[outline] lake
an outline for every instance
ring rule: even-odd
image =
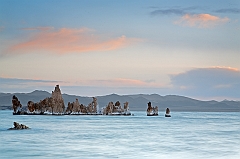
[[[172,118],[164,118],[164,112],[159,112],[159,116],[146,116],[145,112],[138,111],[132,112],[135,116],[89,116],[83,115],[79,116],[75,115],[56,116],[46,115],[42,116],[38,115],[12,115],[12,110],[0,110],[0,159],[11,158],[32,158],[113,158],[139,158],[184,159],[188,158],[203,159],[209,158],[224,159],[236,159],[240,158],[240,112],[175,112],[171,112]],[[6,130],[13,126],[14,121],[28,126],[32,129],[24,130]]]

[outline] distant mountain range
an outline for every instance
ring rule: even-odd
[[[99,107],[105,107],[110,101],[114,102],[119,101],[123,107],[123,103],[127,101],[129,104],[130,110],[142,111],[146,111],[148,101],[152,102],[152,106],[158,106],[159,111],[164,111],[168,107],[172,111],[189,111],[212,112],[240,112],[240,101],[231,101],[225,100],[220,102],[212,100],[213,101],[202,101],[182,96],[173,95],[161,96],[157,94],[153,94],[147,95],[148,94],[127,95],[122,95],[112,94],[104,96],[97,96]],[[12,105],[11,101],[13,95],[17,96],[23,106],[26,106],[28,101],[38,102],[43,99],[47,97],[51,97],[51,93],[44,91],[36,90],[30,93],[13,93],[15,94],[7,93],[0,93],[0,109],[11,109],[11,105]],[[88,103],[92,102],[92,97],[85,97],[73,95],[63,94],[65,105],[67,108],[67,103],[75,101],[77,97],[81,104],[88,105]]]

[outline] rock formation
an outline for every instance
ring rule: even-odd
[[[52,108],[53,109],[52,112],[55,113],[60,114],[64,113],[65,105],[64,106],[64,101],[62,97],[61,91],[59,87],[59,85],[56,85],[55,89],[56,90],[52,91],[52,100],[53,98],[52,105],[53,105]]]
[[[28,101],[27,107],[29,112],[31,112],[31,113],[35,111],[35,103],[31,101]]]
[[[52,97],[48,97],[43,100],[39,100],[41,101],[39,102],[41,106],[41,113],[47,112],[52,113],[53,113],[53,98]]]
[[[80,105],[78,99],[76,99],[76,101],[72,103],[73,107],[72,112],[77,113],[81,112],[80,111]]]
[[[156,106],[154,107],[153,108],[153,114],[158,115],[158,107]]]
[[[41,114],[45,113],[59,114],[63,114],[64,112],[65,107],[63,98],[62,97],[61,91],[59,87],[59,85],[56,85],[55,89],[56,90],[52,91],[52,97],[48,97],[42,100],[39,101],[41,102],[34,103],[33,101],[29,101],[27,105],[28,111],[28,113]]]
[[[158,114],[158,107],[156,106],[157,107],[153,107],[152,108],[151,103],[150,101],[148,104],[147,112],[147,116],[157,116]]]
[[[128,104],[130,103],[126,102],[124,104],[124,111],[125,113],[129,113],[129,108]]]
[[[13,122],[14,127],[13,128],[9,128],[9,130],[18,130],[25,129],[29,129],[29,127],[25,125],[17,123],[18,122]]]
[[[31,115],[53,114],[61,115],[64,114],[68,115],[72,114],[95,115],[131,115],[130,111],[129,110],[128,102],[125,102],[123,108],[118,100],[115,104],[113,102],[109,102],[107,106],[100,111],[99,110],[98,101],[97,103],[97,98],[95,97],[92,98],[92,102],[90,103],[86,106],[82,104],[79,103],[78,99],[77,99],[73,102],[68,102],[68,105],[65,112],[65,107],[61,92],[59,85],[57,85],[52,93],[51,97],[48,97],[35,103],[32,101],[28,101],[27,106],[27,112],[22,112],[16,113],[18,107],[22,107],[16,96],[13,96],[12,102],[13,104],[14,115],[22,114]]]
[[[12,103],[13,113],[21,112],[22,106],[20,102],[16,96],[14,95],[12,98]]]
[[[65,112],[65,114],[97,114],[98,112],[98,107],[97,98],[93,97],[93,101],[86,106],[82,104],[79,103],[78,99],[76,99],[76,101],[71,103],[69,102],[68,101],[68,106]]]
[[[65,114],[71,114],[73,111],[73,103],[68,102],[68,104],[67,108],[65,112]]]
[[[113,102],[109,102],[107,106],[104,108],[103,109],[103,115],[116,115],[114,114],[119,115],[130,115],[128,104],[128,102],[124,103],[124,108],[122,108],[120,102],[118,101],[114,104]]]
[[[92,111],[93,113],[97,113],[98,111],[98,107],[97,98],[95,97],[93,97],[92,106]]]
[[[170,109],[168,108],[166,108],[165,118],[166,117],[171,117],[170,113]]]

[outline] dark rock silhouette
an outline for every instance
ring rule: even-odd
[[[166,108],[165,118],[166,117],[171,117],[170,113],[170,109],[168,108]]]
[[[12,100],[12,108],[14,113],[21,112],[22,106],[22,105],[18,99],[15,95],[13,95]]]
[[[16,123],[18,122],[13,122],[14,127],[12,128],[7,129],[10,130],[16,130],[27,129],[31,129],[27,126],[22,124]]]

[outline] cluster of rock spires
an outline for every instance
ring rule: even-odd
[[[147,116],[158,116],[158,107],[157,106],[153,107],[151,106],[151,102],[149,102],[148,105],[147,112]],[[170,113],[170,109],[168,108],[166,108],[165,118],[166,117],[171,117]]]
[[[52,91],[52,96],[44,99],[39,102],[35,103],[32,101],[28,101],[27,106],[27,112],[22,111],[22,106],[20,103],[20,102],[16,96],[14,95],[12,100],[13,108],[13,114],[35,114],[42,114],[46,112],[48,112],[54,114],[60,114],[64,113],[65,105],[64,106],[64,101],[62,97],[61,91],[58,84],[56,86],[54,91]]]
[[[22,124],[16,123],[18,122],[13,122],[14,127],[12,128],[7,129],[10,130],[16,130],[27,129],[31,129],[27,126]]]
[[[122,107],[119,101],[118,100],[115,104],[115,106],[113,102],[109,102],[109,104],[104,108],[103,109],[103,114],[106,115],[122,114],[127,115],[131,115],[130,111],[129,110],[128,102],[125,102],[123,108]]]
[[[151,102],[149,102],[148,105],[147,112],[147,116],[158,116],[158,107],[157,106],[153,107],[151,106]],[[166,108],[165,118],[166,117],[171,117],[170,113],[170,109],[168,108]]]
[[[109,102],[109,103],[106,107],[99,111],[99,107],[97,102],[97,98],[93,97],[93,101],[86,106],[82,104],[80,104],[77,98],[75,102],[68,102],[68,105],[65,111],[65,108],[64,101],[58,84],[52,92],[52,96],[44,99],[39,102],[35,103],[33,101],[29,101],[27,104],[27,111],[22,111],[22,106],[20,102],[16,96],[14,95],[12,100],[13,108],[13,114],[16,115],[34,115],[32,114],[38,115],[49,114],[64,115],[62,114],[69,115],[75,115],[79,114],[86,115],[132,115],[129,111],[128,102],[124,103],[124,107],[122,108],[120,103],[121,102],[117,101],[114,106],[113,102]]]
[[[65,105],[64,106],[64,101],[61,94],[61,91],[58,84],[52,92],[52,96],[50,97],[48,97],[42,100],[39,101],[41,102],[34,103],[33,101],[29,101],[27,105],[28,111],[28,113],[38,113],[43,114],[44,112],[48,112],[54,114],[52,113],[58,114],[60,114],[64,113]]]
[[[29,101],[27,104],[27,111],[22,111],[22,105],[16,96],[14,95],[12,99],[13,114],[16,115],[41,115],[45,114],[60,115],[131,115],[130,111],[129,110],[128,102],[124,102],[123,108],[118,100],[115,104],[113,102],[109,102],[108,105],[100,110],[97,102],[97,98],[93,96],[93,101],[86,106],[84,104],[80,104],[77,98],[74,102],[68,102],[68,105],[66,109],[65,108],[64,102],[59,85],[56,85],[56,86],[51,96],[39,101],[40,102],[34,103],[33,101]],[[151,105],[151,102],[148,103],[147,112],[147,116],[158,116],[158,108],[156,105],[155,107]],[[171,117],[169,108],[166,109],[165,117]]]
[[[71,103],[69,102],[68,101],[68,106],[66,110],[65,114],[90,114],[88,115],[95,114],[100,114],[99,109],[97,102],[97,98],[93,97],[93,101],[86,106],[82,104],[79,103],[78,99],[76,99],[76,101]]]
[[[151,102],[149,102],[148,105],[147,112],[147,116],[158,116],[158,107],[157,106],[153,107],[151,106]]]

